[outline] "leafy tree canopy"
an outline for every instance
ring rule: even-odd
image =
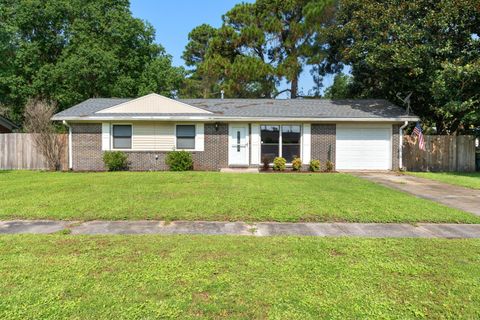
[[[313,50],[314,42],[314,36],[327,16],[326,12],[333,2],[329,0],[258,0],[254,3],[242,3],[237,5],[224,15],[222,27],[216,30],[204,25],[195,28],[190,35],[190,41],[187,46],[183,57],[188,65],[195,67],[192,77],[204,82],[204,97],[208,96],[207,90],[213,87],[220,87],[225,90],[227,96],[238,97],[272,97],[278,94],[276,88],[281,80],[286,79],[290,84],[289,92],[292,98],[298,97],[298,78],[303,69],[307,59]]]
[[[12,117],[19,120],[23,112],[23,107],[28,99],[32,97],[40,98],[57,102],[60,110],[91,97],[133,97],[152,91],[171,96],[179,87],[183,78],[183,69],[172,67],[171,58],[160,45],[154,44],[154,31],[151,25],[132,17],[128,0],[0,0],[0,90],[0,103],[7,106]]]
[[[385,98],[398,103],[397,94],[405,95],[412,91],[411,104],[414,112],[422,118],[428,125],[435,126],[439,134],[454,134],[474,125],[480,125],[480,41],[478,37],[480,30],[480,7],[477,0],[413,0],[409,1],[391,0],[342,0],[339,6],[335,22],[322,36],[327,45],[328,63],[324,65],[326,71],[338,70],[344,64],[351,65],[353,77],[352,92],[358,96],[368,98]]]
[[[335,75],[334,80],[332,85],[326,89],[324,94],[324,98],[331,99],[346,99],[353,98],[351,91],[352,77],[345,74],[340,73]]]

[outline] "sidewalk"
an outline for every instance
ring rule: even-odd
[[[394,238],[480,238],[480,224],[442,224],[420,223],[415,225],[405,224],[359,223],[288,223],[262,222],[249,224],[242,222],[219,222],[185,221],[166,222],[160,221],[90,221],[86,222],[35,220],[18,220],[16,221],[0,221],[0,234],[49,234],[69,229],[72,235],[101,235],[124,234],[161,234],[165,235],[182,234],[213,235],[269,236],[308,236],[331,237],[361,237]]]

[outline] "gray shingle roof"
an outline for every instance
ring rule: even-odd
[[[327,119],[332,118],[365,118],[369,119],[396,118],[416,119],[415,115],[407,115],[404,109],[393,104],[386,100],[377,99],[365,100],[343,100],[309,99],[281,100],[267,99],[187,99],[178,101],[212,112],[213,114],[204,113],[208,117],[231,118],[315,118]],[[80,117],[112,117],[112,114],[96,113],[101,110],[132,100],[133,99],[113,99],[98,98],[87,100],[54,116],[53,120],[62,120]],[[115,114],[114,117],[141,116],[203,116],[203,114],[132,114]]]
[[[7,118],[0,115],[0,125],[1,125],[6,128],[10,130],[14,130],[19,128],[20,127],[13,122]]]

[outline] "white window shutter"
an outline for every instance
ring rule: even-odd
[[[195,150],[198,151],[204,151],[204,125],[203,123],[199,123],[194,127],[196,127],[195,146]]]
[[[102,150],[105,151],[110,150],[110,139],[111,135],[110,130],[110,123],[102,123]]]
[[[308,164],[311,160],[311,124],[303,124],[302,148],[302,158],[303,164]]]
[[[260,156],[261,141],[260,132],[260,128],[259,124],[251,124],[251,164],[255,164],[256,165],[260,164],[261,161]]]

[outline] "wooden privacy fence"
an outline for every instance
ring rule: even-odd
[[[453,136],[425,135],[426,152],[419,149],[418,143],[418,139],[408,136],[404,136],[403,164],[406,169],[410,171],[439,171],[454,172],[452,171],[468,172],[475,171],[475,137],[471,136]]]
[[[25,133],[13,133],[9,134],[0,134],[0,170],[21,169],[43,170],[48,169],[48,165],[43,155],[40,153],[33,140],[33,134]],[[63,149],[61,163],[61,170],[68,170],[68,134],[59,134],[58,137],[64,146]]]

